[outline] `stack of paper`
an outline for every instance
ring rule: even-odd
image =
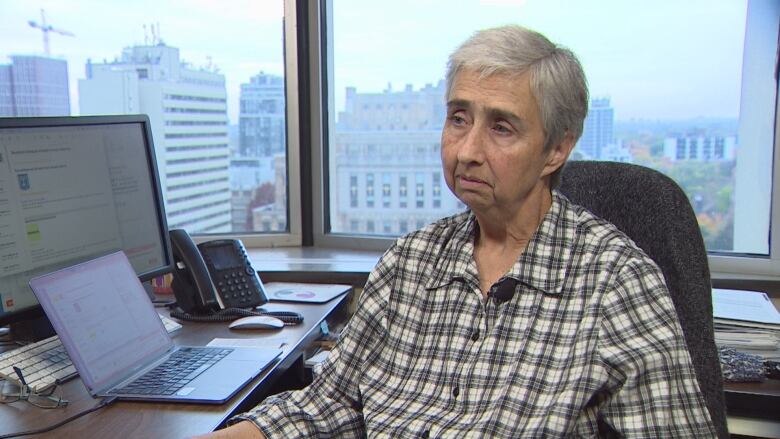
[[[759,355],[766,360],[780,361],[780,314],[766,294],[761,292],[738,290],[713,289],[713,312],[714,318],[715,340],[718,346],[732,347],[742,352]]]

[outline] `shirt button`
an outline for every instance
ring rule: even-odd
[[[453,397],[455,397],[457,398],[459,394],[459,387],[457,386],[456,385],[453,389],[452,393]]]
[[[477,341],[479,340],[480,332],[479,330],[474,330],[471,336],[472,341],[476,342]]]

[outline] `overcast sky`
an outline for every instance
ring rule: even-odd
[[[738,117],[746,2],[737,0],[404,0],[334,0],[335,79],[336,102],[340,107],[346,86],[356,86],[359,92],[380,92],[390,83],[398,91],[408,83],[417,88],[442,79],[447,55],[476,29],[510,23],[522,24],[545,33],[549,38],[574,50],[585,66],[592,95],[610,97],[618,120],[638,118]],[[274,0],[68,0],[0,0],[0,63],[9,63],[9,54],[43,54],[42,32],[29,26],[27,20],[41,21],[40,8],[45,9],[47,22],[56,29],[72,32],[74,37],[50,33],[51,53],[68,60],[71,85],[72,108],[77,111],[77,80],[83,77],[87,58],[99,63],[119,56],[123,48],[149,41],[151,24],[159,24],[161,38],[166,44],[180,48],[182,59],[200,67],[211,61],[226,76],[230,123],[237,123],[239,85],[260,71],[283,75],[282,48],[283,2]]]

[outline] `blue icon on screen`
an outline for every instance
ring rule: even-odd
[[[26,174],[18,174],[18,178],[19,186],[21,190],[25,191],[30,189],[30,183],[28,174],[24,173]]]

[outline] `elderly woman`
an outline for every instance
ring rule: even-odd
[[[271,397],[253,410],[230,420],[234,425],[212,435],[238,437],[593,437],[617,434],[628,437],[713,437],[714,433],[670,297],[657,265],[612,225],[573,204],[555,190],[557,177],[582,131],[589,98],[583,71],[574,55],[538,34],[515,25],[478,32],[451,55],[447,75],[447,118],[442,132],[441,153],[445,178],[451,191],[470,208],[466,212],[441,220],[397,240],[371,273],[354,316],[314,382],[308,388]]]

